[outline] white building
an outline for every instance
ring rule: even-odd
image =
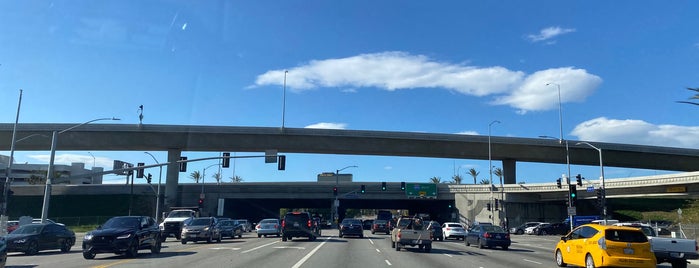
[[[90,176],[89,174],[103,171],[103,167],[94,167],[91,169],[85,169],[85,163],[71,163],[71,165],[54,165],[54,173],[57,177],[53,178],[52,184],[102,184],[103,175],[98,175]],[[45,180],[48,166],[47,164],[32,164],[26,163],[22,164],[14,163],[13,162],[11,172],[12,185],[30,185],[33,181],[38,179]],[[7,168],[10,161],[10,156],[0,155],[0,175],[4,181]]]

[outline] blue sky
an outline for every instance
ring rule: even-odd
[[[699,149],[699,128],[696,124],[697,106],[677,103],[694,95],[686,87],[699,87],[699,31],[698,2],[688,1],[328,1],[0,1],[0,122],[14,123],[20,89],[24,90],[19,123],[80,123],[102,117],[121,117],[119,124],[138,124],[139,105],[143,105],[144,124],[164,124],[279,127],[282,123],[282,98],[286,71],[285,127],[402,131],[487,135],[490,122],[493,136],[528,137],[559,136],[558,85],[561,92],[564,139],[691,148]],[[488,161],[394,157],[288,154],[286,172],[255,158],[235,160],[235,174],[248,182],[281,181],[314,181],[317,174],[357,165],[344,171],[355,174],[355,181],[400,181],[423,182],[436,175],[447,181],[458,171],[469,182],[472,178],[464,173],[473,168],[480,172],[478,179],[488,178]],[[56,163],[84,162],[111,169],[113,160],[154,163],[144,152],[69,152],[58,149]],[[554,182],[565,170],[565,165],[518,163],[518,182]],[[661,174],[667,171],[606,168],[606,177],[614,178]],[[16,162],[47,163],[47,152],[16,152]],[[597,179],[599,167],[571,166],[571,173]],[[216,156],[218,152],[186,153],[189,158]],[[189,165],[189,170],[200,170],[216,162]],[[123,182],[123,177],[107,176],[106,182]],[[224,181],[233,175],[233,169],[223,169]],[[161,162],[166,160],[165,152],[152,152]],[[179,182],[194,182],[181,172]],[[207,169],[207,181],[216,169]]]

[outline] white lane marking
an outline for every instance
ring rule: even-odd
[[[377,247],[376,251],[379,253],[381,252]]]
[[[391,262],[390,262],[387,260],[384,261],[388,264],[386,265],[392,266]]]
[[[373,240],[369,239],[369,242],[373,245],[374,244]]]
[[[452,255],[444,253],[443,255],[444,255],[451,258],[452,257],[454,257]]]
[[[239,250],[242,248],[238,248],[224,247],[213,247],[215,248],[211,248],[209,249],[218,250]]]
[[[331,237],[327,237],[324,242],[323,242],[316,247],[310,252],[295,264],[292,268],[298,268],[314,254],[318,251],[320,247],[327,243],[330,238]]]
[[[542,264],[542,263],[526,259],[522,259],[525,261],[533,263],[540,265]]]
[[[264,247],[277,243],[281,242],[280,241],[276,241],[274,242],[273,242],[259,246],[248,250],[243,251],[240,253],[247,253]]]
[[[285,246],[281,246],[279,247],[273,247],[276,249],[302,249],[302,250],[306,248],[304,247],[297,247]]]

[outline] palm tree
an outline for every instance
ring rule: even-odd
[[[237,176],[231,177],[229,178],[232,182],[239,183],[243,181],[243,178],[239,176],[235,175]]]
[[[435,176],[435,177],[430,178],[430,182],[433,183],[437,183],[435,184],[441,183],[441,177],[439,177]]]
[[[502,169],[498,167],[493,170],[493,174],[499,178],[501,185],[503,181],[503,175],[504,177],[503,171]]]
[[[201,173],[198,171],[193,171],[193,172],[189,174],[189,178],[193,179],[194,181],[195,179],[195,183],[199,183],[199,181],[201,178]]]
[[[214,174],[213,173],[212,178],[214,178],[216,180],[217,184],[220,184],[222,177],[220,172],[218,172]]]
[[[481,179],[480,184],[484,185],[489,184],[490,184],[490,180],[485,178],[483,179]]]
[[[472,167],[469,171],[469,175],[471,175],[472,176],[474,180],[474,184],[477,184],[477,176],[481,173],[477,171],[473,168]]]
[[[461,184],[462,180],[462,177],[461,176],[457,174],[458,175],[453,175],[452,180],[453,183],[456,184]]]
[[[694,100],[699,100],[699,88],[688,88],[686,89],[691,90],[697,92],[697,94],[687,99]],[[691,104],[695,105],[699,105],[699,103],[690,101],[676,101],[679,103]]]

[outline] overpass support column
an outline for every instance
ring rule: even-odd
[[[176,162],[180,160],[181,150],[172,149],[168,151],[167,162],[169,163],[167,166],[165,194],[165,202],[164,207],[166,208],[162,211],[167,211],[170,207],[177,206],[179,198],[177,194],[178,187],[179,173],[179,164]]]
[[[504,159],[503,161],[502,159],[503,170],[504,180],[503,184],[516,184],[516,161],[512,159]]]

